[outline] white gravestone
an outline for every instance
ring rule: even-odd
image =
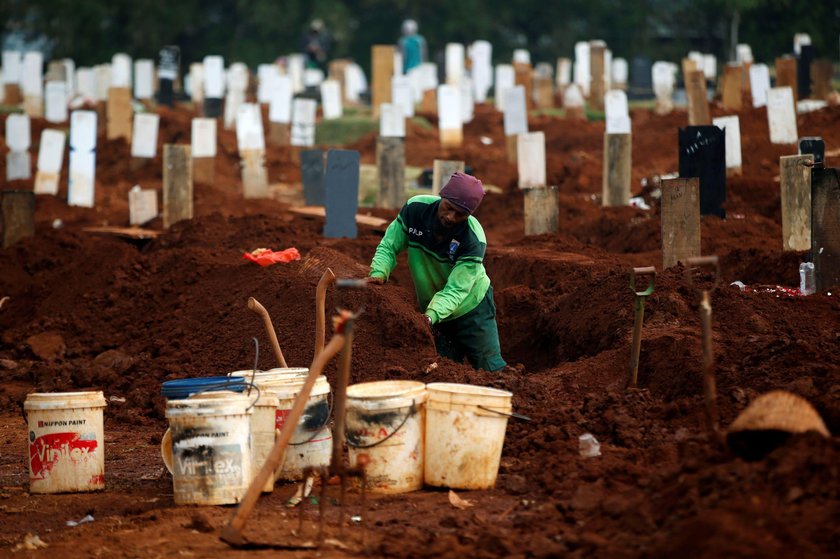
[[[45,114],[45,118],[48,122],[55,123],[62,123],[67,121],[68,117],[68,99],[66,89],[66,81],[51,81],[46,83],[45,103],[46,107]]]
[[[739,169],[742,165],[742,160],[740,130],[740,123],[738,115],[713,118],[712,124],[723,130],[725,134],[725,154],[726,168],[731,169]]]
[[[459,43],[447,43],[445,53],[445,61],[446,83],[449,85],[458,85],[464,74],[464,68],[465,50],[463,45]]]
[[[76,75],[75,68],[75,63],[72,59],[66,58],[62,60],[65,70],[66,88],[68,99],[73,97],[77,91],[77,85],[75,79]]]
[[[438,87],[437,94],[439,121],[439,130],[462,130],[462,126],[463,122],[461,114],[460,86],[442,85]]]
[[[323,118],[326,120],[341,118],[343,114],[340,83],[336,80],[325,80],[320,85],[323,114]]]
[[[297,98],[293,100],[292,109],[291,138],[291,145],[295,146],[310,147],[314,145],[315,141],[315,120],[317,103],[314,99]]]
[[[607,92],[605,96],[606,133],[611,134],[627,134],[631,133],[631,123],[629,115],[627,97],[624,91],[615,89]]]
[[[24,54],[23,59],[23,72],[21,82],[21,89],[24,96],[39,97],[43,97],[43,57],[42,53],[35,51],[29,51]]]
[[[574,83],[568,86],[564,92],[563,97],[563,107],[569,109],[582,109],[584,106],[584,97],[581,88],[578,84]]]
[[[84,101],[89,102],[94,102],[96,99],[96,80],[95,71],[91,68],[81,67],[76,70],[76,81],[77,91]]]
[[[6,181],[31,178],[31,165],[29,151],[31,144],[31,125],[29,115],[15,113],[8,116],[6,120],[6,144],[10,151],[7,155]]]
[[[20,85],[21,82],[23,66],[22,53],[18,51],[3,50],[2,55],[3,81],[4,84],[11,84]]]
[[[504,95],[504,112],[503,116],[504,126],[504,132],[506,136],[513,136],[528,133],[528,128],[525,91],[525,87],[520,85],[506,89]]]
[[[531,57],[529,51],[526,49],[514,49],[512,59],[513,64],[531,64]]]
[[[292,84],[289,75],[277,75],[273,81],[270,93],[269,108],[269,122],[288,124],[291,120],[292,94]]]
[[[738,44],[736,47],[736,62],[740,64],[749,64],[754,61],[753,54],[750,45],[746,44]]]
[[[628,62],[623,58],[617,58],[612,61],[611,76],[612,74],[612,83],[617,85],[619,84],[626,85],[628,81]]]
[[[292,89],[295,94],[304,90],[304,77],[305,63],[304,56],[300,54],[293,54],[288,56],[287,61],[287,72],[292,81]]]
[[[420,66],[416,66],[407,72],[406,77],[410,85],[412,97],[412,103],[414,104],[419,103],[422,99],[424,91],[422,86],[423,80],[422,69]]]
[[[131,88],[132,84],[131,76],[132,68],[132,60],[130,56],[124,53],[118,53],[113,55],[111,62],[111,87],[120,88]]]
[[[41,134],[37,166],[37,174],[34,189],[35,194],[43,194],[58,195],[58,181],[63,161],[66,136],[64,132],[52,129],[45,129]]]
[[[769,88],[767,98],[767,110],[771,144],[795,144],[798,139],[796,116],[792,88],[786,87]]]
[[[546,187],[546,181],[545,134],[541,132],[526,133],[518,135],[517,142],[518,188],[525,188]]]
[[[97,137],[97,114],[93,111],[72,111],[71,116],[69,170],[68,205],[87,207],[94,207],[95,163],[95,153]]]
[[[402,107],[392,103],[384,103],[380,105],[380,131],[379,135],[382,137],[405,137],[405,116]]]
[[[236,130],[238,149],[240,154],[246,151],[265,151],[265,141],[260,108],[260,104],[244,103],[238,109],[236,119]]]
[[[324,73],[322,70],[315,68],[305,68],[303,76],[304,88],[317,88],[323,82],[325,78]]]
[[[204,70],[204,97],[211,99],[220,99],[224,97],[225,87],[225,78],[224,61],[223,57],[215,55],[204,56],[203,62]]]
[[[149,59],[139,59],[134,62],[134,98],[142,100],[148,100],[153,98],[154,94],[154,62]]]
[[[110,63],[94,66],[96,87],[96,93],[95,100],[98,102],[107,102],[108,98],[108,92],[111,86],[111,68]]]
[[[659,99],[670,103],[672,97],[676,79],[676,65],[670,62],[658,61],[652,65],[652,81],[655,96]]]
[[[138,158],[154,158],[157,150],[157,141],[159,125],[159,115],[152,113],[135,113],[132,131],[131,156]]]
[[[217,121],[215,118],[193,118],[191,125],[191,154],[193,158],[215,158],[217,150],[217,143],[216,139]]]
[[[468,123],[472,121],[474,117],[474,103],[472,93],[472,80],[468,77],[465,76],[461,78],[460,87],[461,111],[462,123]]]
[[[496,109],[500,111],[504,111],[504,104],[505,92],[506,90],[515,86],[515,71],[512,65],[504,64],[496,65],[495,74],[495,89],[494,94]]]
[[[487,94],[492,83],[492,46],[488,41],[482,40],[478,40],[473,43],[469,49],[469,53],[471,61],[471,75],[473,83],[473,89],[475,102],[482,103],[486,102]]]
[[[190,91],[191,100],[196,106],[204,102],[204,67],[203,63],[192,63],[189,68],[190,86],[191,86]]]
[[[812,43],[810,35],[806,33],[794,33],[793,46],[794,54],[797,56],[801,54],[801,47],[807,45],[811,45]]]
[[[257,99],[259,103],[266,104],[270,102],[270,93],[273,79],[279,72],[277,66],[274,64],[259,64],[257,70],[258,85],[257,90]]]
[[[753,108],[764,107],[767,103],[767,93],[770,88],[770,78],[768,65],[763,64],[755,64],[750,66],[749,74],[752,99]]]
[[[575,43],[574,81],[580,88],[584,96],[588,96],[591,76],[590,61],[590,46],[589,42],[582,41]]]
[[[366,89],[366,81],[362,70],[357,64],[353,63],[347,65],[344,70],[345,95],[345,99],[352,103],[358,103],[362,92]]]
[[[393,71],[395,76],[399,76],[403,75],[403,60],[401,52],[396,48],[394,52],[394,56]]]
[[[237,114],[240,106],[245,102],[245,91],[229,88],[225,97],[223,120],[225,129],[230,129],[234,128]]]
[[[142,225],[154,219],[158,216],[157,191],[153,189],[141,189],[139,185],[135,185],[129,192],[129,219],[130,225]]]
[[[703,64],[699,67],[703,70],[706,80],[713,81],[717,78],[717,60],[715,56],[711,54],[703,54]]]
[[[394,76],[392,79],[392,103],[400,107],[405,118],[410,118],[414,116],[414,96],[411,81],[408,76]]]
[[[436,64],[427,62],[420,65],[422,77],[421,84],[423,91],[436,90],[439,84],[438,79],[438,70]]]
[[[558,88],[564,88],[571,83],[571,78],[572,64],[570,59],[566,58],[557,58],[556,79],[556,84]]]

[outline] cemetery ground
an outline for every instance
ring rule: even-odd
[[[327,307],[366,308],[357,325],[351,382],[386,379],[463,382],[511,390],[515,412],[532,417],[532,422],[510,421],[495,490],[458,493],[473,504],[461,510],[451,505],[446,491],[430,489],[396,496],[370,496],[366,510],[352,493],[343,537],[338,533],[337,486],[327,490],[326,544],[318,551],[287,551],[288,556],[510,557],[831,557],[840,550],[840,442],[813,433],[791,437],[762,460],[747,462],[709,441],[704,434],[701,341],[697,293],[686,287],[682,265],[662,272],[657,176],[677,171],[677,129],[688,123],[684,109],[661,117],[646,108],[633,109],[633,189],[652,209],[600,207],[604,121],[565,120],[553,114],[532,114],[528,128],[545,132],[548,182],[559,187],[560,232],[526,238],[516,166],[507,161],[501,113],[480,105],[459,149],[440,149],[435,115],[407,122],[406,165],[430,169],[434,158],[462,160],[492,189],[476,213],[489,238],[485,264],[494,286],[503,355],[518,371],[491,375],[438,357],[418,312],[404,258],[391,283],[364,293],[328,293]],[[217,538],[233,508],[174,506],[171,479],[160,458],[160,441],[166,426],[160,383],[169,379],[220,374],[253,366],[253,336],[260,341],[259,368],[276,366],[261,322],[245,305],[253,295],[270,311],[289,365],[307,366],[312,359],[315,285],[327,266],[339,277],[363,277],[382,230],[361,224],[357,240],[321,238],[322,220],[289,212],[301,195],[298,151],[269,145],[265,158],[273,198],[243,201],[235,132],[220,129],[214,184],[195,184],[195,219],[177,223],[153,240],[132,241],[84,231],[85,226],[128,225],[128,192],[134,185],[161,190],[161,154],[134,169],[126,141],[99,139],[94,209],[66,205],[67,165],[63,167],[59,196],[37,195],[36,234],[0,252],[0,348],[0,555],[7,556],[31,533],[49,546],[16,554],[33,557],[278,557],[278,550],[233,551]],[[744,172],[727,180],[727,219],[702,218],[702,253],[721,257],[721,282],[712,295],[714,342],[721,424],[726,427],[759,393],[784,389],[809,399],[834,434],[840,430],[840,297],[831,288],[808,297],[789,297],[774,286],[796,287],[805,252],[782,252],[778,157],[796,153],[795,145],[770,145],[764,108],[740,110]],[[92,494],[29,495],[26,430],[20,409],[28,392],[102,389],[110,402],[105,412],[106,491]],[[308,499],[303,510],[304,534],[298,534],[298,510],[284,506],[296,486],[278,483],[273,493],[262,497],[244,532],[251,540],[280,545],[314,540],[319,507]],[[657,266],[656,291],[648,300],[641,347],[638,390],[626,390],[633,315],[629,270],[639,266]],[[824,137],[827,167],[840,167],[840,106],[797,116],[800,135]],[[159,143],[189,143],[191,110],[161,108]],[[265,246],[277,250],[294,246],[304,255],[300,261],[263,268],[244,260],[241,253]],[[375,164],[376,126],[344,146],[361,152],[362,164]],[[578,454],[578,436],[588,431],[601,442],[601,456],[585,459]],[[33,157],[46,122],[33,118]],[[362,212],[391,220],[395,211],[361,208]],[[4,184],[3,189],[33,189],[28,179]],[[744,292],[728,285],[737,279],[753,289]],[[94,521],[68,528],[89,513]],[[726,114],[713,104],[712,117]],[[326,373],[334,385],[334,363]],[[163,229],[159,218],[149,228]]]

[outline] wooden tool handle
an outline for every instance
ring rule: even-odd
[[[330,268],[327,268],[319,281],[316,291],[316,319],[315,340],[314,357],[316,357],[323,351],[325,343],[325,304],[326,290],[336,279],[334,274]]]
[[[267,311],[255,298],[251,297],[248,301],[248,308],[261,316],[272,344],[274,353],[280,367],[286,368],[287,364],[282,352],[270,317]]]
[[[278,437],[258,474],[251,482],[239,506],[223,531],[223,539],[227,540],[224,534],[232,532],[240,536],[242,530],[260,495],[262,490],[271,474],[282,463],[287,445],[296,429],[304,410],[313,386],[327,364],[342,348],[345,340],[344,335],[339,333],[334,336],[321,354],[314,359],[305,382],[295,400],[293,407],[286,420]]]

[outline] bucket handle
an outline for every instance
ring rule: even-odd
[[[484,406],[478,405],[477,408],[494,413],[512,418],[518,419],[529,422],[533,420],[529,417],[524,415],[511,412],[512,413],[507,413],[503,412],[490,408]]]
[[[312,429],[312,436],[306,440],[300,442],[294,443],[290,441],[288,442],[288,446],[300,446],[312,442],[329,423],[330,423],[333,410],[334,399],[332,393],[328,393],[329,407],[327,415],[325,421],[321,426]]]
[[[399,426],[391,433],[381,440],[368,445],[357,445],[351,442],[349,438],[345,437],[345,441],[347,445],[356,449],[369,449],[381,445],[394,436],[405,425],[408,420],[416,411],[416,403],[414,399],[412,399],[412,403]]]
[[[198,390],[189,396],[188,399],[207,392],[216,391],[221,387],[226,387],[230,385],[229,381],[222,382],[213,384]],[[257,393],[256,397],[245,410],[246,412],[252,409],[260,399],[261,395],[261,391],[255,382],[250,382],[245,384],[249,387],[249,395],[250,393],[250,388],[255,389]]]

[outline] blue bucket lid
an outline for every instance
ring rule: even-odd
[[[163,382],[161,393],[164,397],[170,400],[177,399],[184,399],[194,394],[201,392],[220,391],[225,390],[237,392],[243,392],[247,385],[245,377],[221,376],[203,377],[180,379]]]

